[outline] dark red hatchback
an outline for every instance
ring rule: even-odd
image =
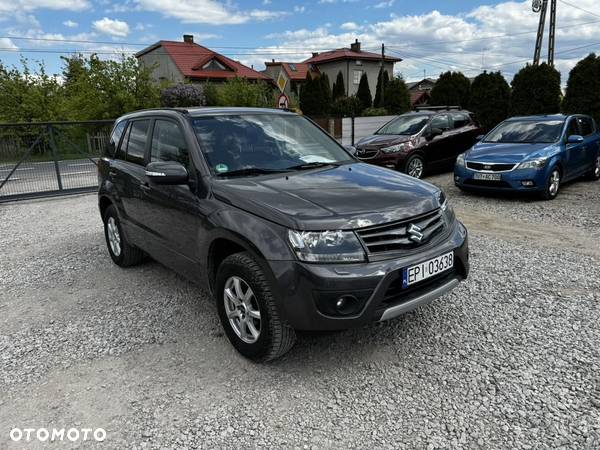
[[[429,170],[451,169],[454,165],[457,156],[466,151],[474,145],[478,136],[483,134],[483,130],[471,112],[465,110],[446,108],[432,108],[403,114],[387,123],[373,135],[362,139],[356,145],[356,156],[362,161],[404,172],[419,179]]]

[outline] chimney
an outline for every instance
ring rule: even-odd
[[[194,39],[193,35],[188,34],[184,34],[183,37],[183,41],[186,43],[194,44]]]
[[[351,44],[350,49],[351,47],[351,51],[358,52],[362,51],[361,50],[361,43],[357,40],[359,39],[355,39],[355,42]]]
[[[319,54],[319,52],[312,52],[312,56],[313,58],[318,56]]]
[[[272,63],[275,63],[275,59],[273,57],[272,59]]]

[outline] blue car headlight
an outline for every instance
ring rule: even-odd
[[[309,262],[332,263],[347,263],[362,262],[366,259],[364,250],[355,233],[351,231],[302,231],[288,230],[288,239],[297,257],[302,261]]]
[[[459,154],[456,160],[456,166],[463,167],[465,167],[465,154],[463,153],[461,154]]]
[[[537,170],[542,168],[545,167],[548,161],[548,158],[540,158],[532,160],[522,162],[518,165],[517,169],[535,169]]]

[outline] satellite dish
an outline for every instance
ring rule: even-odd
[[[541,11],[542,7],[542,0],[533,0],[532,3],[532,9],[534,13],[538,13]]]

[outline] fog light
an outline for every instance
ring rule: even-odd
[[[360,306],[357,298],[351,295],[344,295],[337,300],[336,305],[337,311],[342,315],[348,315],[356,312],[358,306]]]
[[[535,185],[534,181],[530,180],[523,180],[522,179],[521,184],[526,187],[531,187],[535,186]]]
[[[458,183],[459,181],[460,183],[460,178],[459,176],[455,176],[454,179],[454,181]]]

